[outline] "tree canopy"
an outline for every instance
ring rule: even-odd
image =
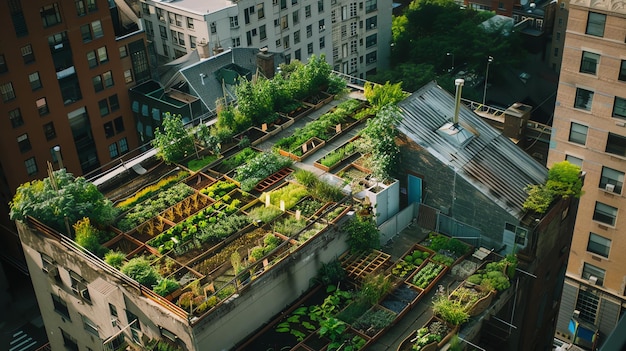
[[[50,177],[22,184],[18,188],[14,197],[10,203],[10,219],[24,221],[27,216],[31,216],[61,232],[66,232],[65,217],[71,226],[83,217],[88,217],[94,225],[106,225],[112,223],[117,212],[110,200],[106,199],[96,186],[82,177],[76,178],[64,169],[54,171],[52,180]]]
[[[155,137],[151,144],[158,149],[156,156],[169,163],[176,162],[181,160],[194,152],[194,143],[193,136],[185,129],[181,115],[171,115],[170,113],[166,113],[163,121],[162,128],[157,128],[155,131]]]
[[[435,79],[453,66],[459,67],[463,65],[465,71],[473,71],[480,75],[485,73],[487,57],[492,56],[496,58],[492,64],[493,74],[497,72],[498,68],[518,64],[523,58],[523,51],[520,38],[517,33],[504,30],[504,25],[483,26],[482,23],[493,16],[494,12],[478,11],[460,8],[454,0],[414,0],[403,14],[394,18],[392,25],[393,42],[391,55],[393,68],[387,71],[383,71],[369,78],[377,82],[403,82],[403,90],[414,91],[426,83]],[[450,89],[455,87],[450,83]]]

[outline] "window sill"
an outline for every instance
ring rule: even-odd
[[[594,259],[602,261],[606,261],[609,262],[609,261],[608,257],[603,256],[599,254],[588,251],[586,251],[587,253],[588,254]]]
[[[617,228],[613,225],[608,224],[603,222],[598,222],[600,221],[594,220],[592,218],[592,222],[593,222],[601,229],[607,230],[610,229],[615,229]]]

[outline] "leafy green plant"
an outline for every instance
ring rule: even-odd
[[[469,320],[469,314],[465,308],[459,300],[451,300],[446,296],[441,295],[435,298],[433,302],[433,313],[434,313],[448,323],[455,326],[463,324]]]
[[[74,224],[75,238],[76,243],[97,256],[102,257],[108,251],[101,244],[107,241],[113,237],[113,234],[102,231],[91,225],[89,217],[85,217]]]
[[[143,257],[137,257],[130,260],[124,264],[121,268],[121,272],[145,286],[151,288],[158,282],[161,278],[157,272],[150,264],[150,262]]]
[[[273,153],[262,153],[249,160],[244,164],[236,168],[235,179],[241,183],[241,189],[245,191],[250,191],[263,179],[283,168],[291,166],[293,160]]]
[[[403,91],[401,86],[401,82],[394,84],[387,82],[383,85],[369,82],[366,82],[364,89],[364,96],[375,109],[379,109],[390,104],[395,104],[401,101],[409,95]]]
[[[110,250],[110,251],[105,254],[104,259],[106,263],[119,270],[122,266],[125,258],[125,254],[123,252]]]
[[[193,138],[189,132],[185,129],[181,114],[173,115],[168,112],[163,118],[162,127],[156,128],[152,144],[157,150],[156,156],[168,163],[173,163],[181,160],[194,152],[195,148]]]
[[[392,274],[398,277],[403,278],[404,278],[414,271],[417,267],[415,264],[407,262],[408,261],[402,260],[397,262],[395,266],[392,269]]]
[[[390,278],[382,273],[374,275],[367,275],[364,280],[362,285],[358,293],[358,298],[363,301],[367,302],[369,305],[373,305],[377,303],[382,297],[386,295],[390,292],[392,288],[392,284]]]
[[[194,159],[189,161],[187,165],[188,168],[192,171],[197,171],[203,168],[217,159],[217,155],[207,155],[200,159]]]
[[[246,147],[236,154],[222,161],[222,165],[219,170],[225,173],[243,164],[249,160],[257,156],[258,152],[249,147]]]
[[[252,222],[260,221],[264,223],[268,223],[270,222],[283,213],[279,208],[272,206],[264,207],[266,206],[257,206],[248,212],[248,215]]]
[[[357,252],[368,251],[380,247],[380,234],[373,220],[365,217],[357,216],[349,220],[342,228],[348,235],[348,242],[352,252]]]
[[[442,265],[433,262],[429,262],[428,264],[421,269],[413,276],[412,280],[412,284],[420,288],[425,289],[439,274],[444,268]]]
[[[393,105],[386,105],[377,113],[376,117],[372,118],[367,121],[367,126],[360,132],[361,138],[357,139],[361,154],[371,153],[372,169],[372,174],[380,181],[389,180],[396,171],[400,158],[400,151],[399,146],[395,143],[395,138],[398,134],[396,127],[402,119],[399,108]]]
[[[114,208],[110,200],[106,199],[94,184],[90,183],[82,177],[75,178],[71,173],[67,173],[65,168],[52,172],[52,178],[48,177],[41,180],[36,180],[22,184],[17,189],[15,195],[9,204],[11,220],[25,221],[27,216],[31,216],[61,232],[66,232],[72,224],[85,217],[89,217],[92,223],[97,226],[104,226],[112,223],[117,214],[118,210]]]
[[[175,175],[164,178],[160,180],[155,184],[150,185],[144,188],[137,192],[132,196],[116,204],[116,207],[120,209],[123,212],[127,210],[136,204],[152,196],[159,191],[163,191],[177,183],[188,176],[190,172],[184,171],[180,171]]]
[[[556,196],[560,196],[566,198],[571,196],[577,198],[583,195],[582,186],[582,180],[580,176],[580,168],[576,165],[572,164],[567,161],[564,161],[553,164],[548,173],[548,178],[545,184],[532,184],[524,188],[528,195],[523,205],[523,208],[541,214],[545,213],[548,209]]]
[[[163,278],[154,286],[153,291],[158,294],[162,296],[166,296],[171,293],[173,292],[180,287],[180,284],[175,280],[167,278]]]
[[[390,325],[396,317],[395,313],[388,310],[379,308],[373,307],[364,314],[358,319],[354,322],[353,327],[358,330],[364,331],[365,334],[370,335],[375,335],[379,331]]]
[[[346,277],[346,273],[341,264],[339,260],[336,259],[327,263],[323,263],[319,270],[317,275],[314,279],[314,281],[326,286],[335,285]]]

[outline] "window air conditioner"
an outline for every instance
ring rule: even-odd
[[[597,281],[598,279],[598,278],[594,276],[590,276],[588,280],[589,280],[590,283],[594,285],[598,285]]]
[[[615,185],[613,184],[607,183],[605,186],[605,190],[609,192],[614,192],[615,190]]]
[[[579,318],[580,314],[580,311],[578,310],[574,310],[573,315],[574,318]]]

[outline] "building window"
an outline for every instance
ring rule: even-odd
[[[300,60],[302,59],[301,54],[301,49],[297,49],[294,54],[296,60]]]
[[[593,100],[593,91],[581,88],[576,88],[576,100],[574,103],[574,107],[582,109],[587,111],[591,111],[591,104]]]
[[[128,56],[128,53],[127,48],[124,44],[123,46],[119,47],[119,52],[120,58],[123,58]]]
[[[615,97],[614,102],[612,117],[623,119],[626,119],[626,99],[618,97]]]
[[[44,29],[57,24],[61,22],[61,18],[58,6],[55,2],[54,4],[47,5],[41,8],[40,9],[40,14]]]
[[[259,28],[259,34],[260,40],[265,40],[267,37],[266,29],[266,25],[261,25]]]
[[[588,129],[588,127],[578,123],[572,122],[569,137],[569,141],[572,142],[583,145],[585,146]]]
[[[43,125],[44,136],[45,135],[46,136],[46,140],[50,141],[51,140],[55,138],[56,138],[56,134],[53,122],[50,122]]]
[[[67,304],[61,297],[54,294],[51,294],[53,302],[54,310],[66,319],[71,320],[68,309]]]
[[[97,10],[96,2],[95,1],[97,0],[75,0],[76,9],[77,13],[78,16],[82,16],[86,15],[87,12],[92,12]]]
[[[300,32],[299,30],[294,32],[294,44],[299,44],[300,42]]]
[[[33,91],[36,90],[40,89],[42,86],[39,74],[38,72],[33,72],[35,73],[29,74],[29,80],[30,86]]]
[[[93,77],[92,80],[93,85],[96,92],[102,91],[104,89],[110,87],[114,85],[114,83],[111,71],[107,71],[102,74],[103,75]]]
[[[115,118],[113,122],[114,122],[115,129],[116,133],[119,133],[124,131],[125,130],[122,116],[117,118]]]
[[[527,245],[526,244],[526,240],[528,232],[528,230],[522,227],[514,225],[515,224],[509,223],[505,223],[505,230],[515,234],[515,244],[523,246]]]
[[[586,34],[592,35],[594,36],[603,37],[604,33],[606,18],[607,15],[593,12],[588,12],[588,18],[586,30]]]
[[[113,122],[108,122],[103,125],[105,137],[108,138],[110,138],[114,136],[115,134],[113,126]]]
[[[286,15],[285,15],[281,17],[281,29],[287,29],[289,26],[288,16]]]
[[[366,63],[369,64],[373,63],[377,61],[377,52],[375,51],[367,54],[366,55]]]
[[[119,109],[120,107],[118,97],[116,94],[109,97],[109,106],[111,111],[115,111]]]
[[[305,8],[305,18],[310,18],[311,16],[311,5],[306,5]]]
[[[110,303],[109,302],[109,307],[110,315],[115,318],[118,318],[118,314],[116,306]]]
[[[90,41],[93,39],[90,26],[89,24],[85,24],[80,27],[81,34],[82,38],[82,41],[85,43]]]
[[[264,3],[262,2],[258,4],[257,5],[257,11],[258,19],[260,20],[264,18],[265,18],[264,11]]]
[[[584,263],[583,267],[582,278],[584,279],[591,280],[591,276],[597,278],[596,284],[600,286],[602,286],[605,278],[605,270],[595,266],[588,263]]]
[[[98,59],[101,65],[102,64],[108,62],[108,56],[107,51],[105,46],[104,46],[97,49],[97,53]]]
[[[49,109],[47,103],[47,101],[45,97],[44,97],[37,100],[36,101],[36,105],[39,115],[41,116],[45,115],[49,113]]]
[[[28,175],[30,176],[35,175],[38,171],[38,170],[35,158],[34,157],[28,158],[30,159],[25,160],[25,167]]]
[[[98,326],[92,321],[87,317],[85,315],[81,315],[83,323],[84,329],[90,333],[96,335],[94,336],[99,336],[98,330]]]
[[[67,333],[62,329],[61,328],[61,332],[64,343],[66,350],[71,351],[79,351],[77,340]]]
[[[145,15],[150,15],[150,6],[146,3],[141,2],[142,8],[142,13]]]
[[[240,37],[236,37],[231,39],[231,46],[234,47],[232,48],[241,46],[241,42]]]
[[[377,10],[377,0],[366,0],[365,3],[365,9],[366,13],[369,13]]]
[[[25,152],[30,151],[32,148],[31,144],[29,140],[28,134],[25,133],[17,137],[17,141],[19,148],[20,152],[24,153]]]
[[[602,167],[602,173],[599,186],[600,188],[614,193],[621,194],[624,181],[624,172],[619,171],[608,167]]]
[[[576,305],[576,310],[580,311],[579,318],[584,321],[595,324],[596,317],[599,303],[599,297],[593,293],[594,292],[578,289],[578,295]]]
[[[611,245],[611,240],[603,237],[594,233],[590,233],[589,239],[587,247],[587,251],[604,257],[608,258]]]
[[[118,143],[119,145],[119,149],[121,154],[124,154],[128,152],[129,151],[128,146],[127,139],[125,138],[121,138]]]
[[[626,60],[622,60],[621,62],[620,71],[618,77],[618,79],[622,81],[626,81]]]
[[[98,102],[100,114],[102,118],[110,113],[108,101],[107,99],[103,99]]]
[[[19,108],[9,111],[9,117],[13,128],[16,128],[23,125],[24,121]]]
[[[565,160],[569,162],[582,168],[583,160],[583,159],[570,155],[566,155]]]
[[[318,13],[323,13],[324,11],[324,0],[318,0]]]
[[[196,45],[196,40],[197,40],[195,36],[191,36],[190,34],[189,38],[190,44],[190,48],[196,48],[197,44]]]
[[[0,93],[2,94],[2,98],[4,102],[7,102],[14,99],[16,96],[11,82],[10,82],[0,85]]]
[[[92,51],[87,52],[87,55],[86,53],[89,68],[93,68],[98,66],[98,60],[97,62],[96,52],[92,50]]]
[[[42,253],[40,253],[42,262],[42,271],[47,274],[51,277],[55,277],[55,279],[58,279],[59,277],[58,273],[58,269],[55,262],[51,257],[46,255]]]
[[[319,46],[320,50],[324,48],[325,48],[325,37],[323,36],[319,38]]]
[[[367,36],[366,39],[366,48],[368,48],[376,45],[377,43],[377,34],[372,34],[374,35]]]
[[[4,73],[8,71],[8,67],[6,63],[5,57],[4,55],[0,55],[0,73]]]
[[[299,22],[299,12],[300,11],[296,10],[292,13],[292,20],[294,25],[298,24]]]
[[[621,156],[626,157],[626,137],[617,134],[609,133],[607,141],[606,149],[605,150],[606,152]]]
[[[153,23],[149,21],[147,21],[145,22],[146,26],[146,32],[148,37],[150,38],[154,36],[154,30]]]
[[[307,25],[306,30],[307,39],[308,37],[309,39],[312,35],[312,25]]]
[[[319,31],[320,33],[324,31],[326,29],[325,27],[325,23],[324,19],[320,19],[318,23],[319,27]]]
[[[237,28],[239,27],[238,20],[238,16],[232,16],[229,18],[230,22],[230,28]]]
[[[377,26],[377,16],[373,16],[371,17],[366,19],[366,24],[365,22],[366,28],[366,30],[371,30],[376,28]]]
[[[21,52],[24,63],[27,64],[35,61],[35,58],[33,53],[32,46],[29,44],[20,48]]]
[[[111,159],[112,159],[116,158],[119,154],[117,146],[117,143],[113,143],[109,145],[109,152]]]
[[[81,297],[82,299],[90,302],[91,300],[87,286],[85,280],[79,275],[73,271],[70,270],[69,272],[71,284],[71,288],[74,294]]]
[[[211,34],[215,34],[217,33],[216,24],[215,22],[211,22],[210,24],[210,28]]]
[[[593,216],[593,220],[612,226],[616,225],[615,224],[617,213],[617,208],[604,204],[600,202],[596,202],[595,208]]]
[[[580,72],[585,73],[593,74],[595,75],[597,70],[597,66],[599,62],[600,56],[599,54],[591,53],[592,52],[583,51],[581,63]]]
[[[307,46],[307,54],[309,55],[313,54],[313,43],[308,43]]]

